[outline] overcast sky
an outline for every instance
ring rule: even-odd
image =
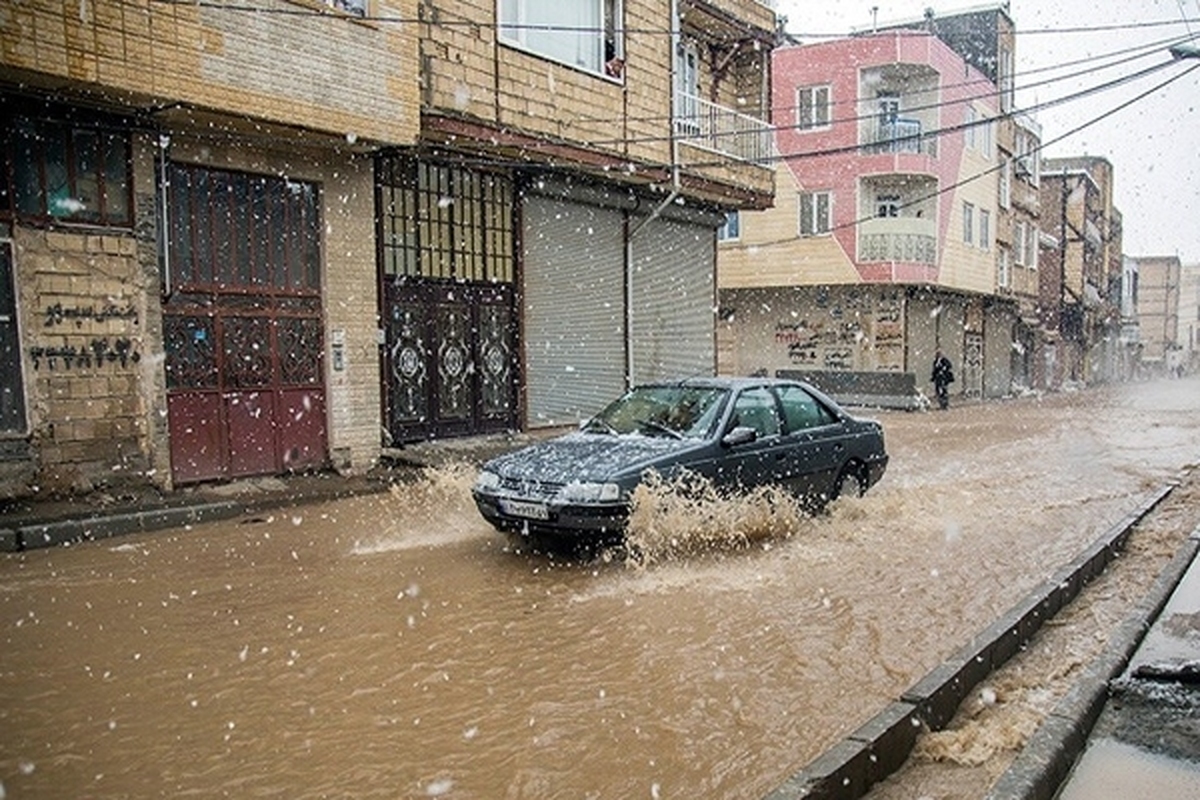
[[[1200,77],[1200,69],[1065,138],[1053,142],[1089,120],[1103,116],[1125,102],[1200,63],[1191,58],[1123,85],[1034,112],[1042,128],[1046,156],[1097,155],[1108,157],[1115,169],[1115,202],[1124,217],[1124,250],[1127,255],[1178,255],[1186,263],[1200,263]],[[1018,30],[1016,75],[1017,103],[1022,108],[1064,97],[1169,60],[1166,40],[1200,33],[1200,0],[1012,0],[1009,10]],[[872,8],[876,6],[879,24],[922,17],[927,7],[942,15],[987,5],[976,0],[936,2],[929,0],[840,0],[826,3],[813,0],[776,0],[777,13],[788,18],[787,30],[805,42],[818,41],[872,24]],[[1083,71],[1078,78],[1052,80]],[[1161,47],[1132,50],[1158,42]],[[1046,68],[1082,61],[1056,70]],[[1112,30],[1067,30],[1102,27]]]

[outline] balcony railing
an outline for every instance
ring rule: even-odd
[[[859,225],[858,250],[859,263],[872,262],[888,262],[892,261],[935,265],[937,261],[937,246],[936,227],[934,221],[912,217],[887,217],[861,221]]]
[[[920,120],[901,118],[878,120],[869,138],[866,149],[867,153],[907,153],[922,154],[937,157],[937,139],[932,136],[923,136],[922,131],[922,124]]]
[[[710,102],[692,94],[676,93],[676,103],[675,132],[679,140],[737,159],[753,163],[764,163],[770,158],[771,138],[769,123],[759,119]]]

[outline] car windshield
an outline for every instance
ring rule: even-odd
[[[703,438],[709,435],[723,407],[729,391],[721,388],[678,385],[657,385],[636,387],[608,406],[585,425],[585,430],[619,434],[637,433],[685,438]]]

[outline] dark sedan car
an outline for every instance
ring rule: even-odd
[[[767,484],[783,485],[811,506],[818,507],[846,492],[863,493],[881,478],[888,462],[881,424],[850,415],[829,398],[805,383],[761,378],[706,378],[637,386],[573,432],[494,459],[485,464],[472,490],[479,511],[497,529],[527,534],[571,534],[617,539],[623,536],[631,495],[644,476],[653,471],[669,480],[686,472],[708,479],[720,489],[750,489]]]

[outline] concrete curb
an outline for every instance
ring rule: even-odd
[[[1200,551],[1200,528],[1197,528],[1159,576],[1152,588],[1129,616],[1113,633],[1105,650],[1084,672],[1082,676],[1039,727],[1022,751],[986,796],[986,800],[1052,800],[1071,771],[1086,746],[1088,737],[1103,709],[1108,696],[1108,684],[1124,670],[1151,626]]]
[[[944,728],[976,685],[1018,652],[1041,625],[1074,599],[1086,584],[1104,571],[1130,536],[1133,528],[1176,488],[1174,482],[1148,495],[1134,510],[1096,540],[1064,568],[1034,590],[860,728],[803,768],[766,796],[765,800],[857,800],[869,792],[870,787],[898,769],[909,756],[922,729],[937,730]],[[1085,719],[1051,715],[1055,723],[1065,729],[1056,741],[1079,741],[1080,748],[1102,705],[1088,695],[1072,701],[1094,711],[1084,730]],[[1031,775],[1045,775],[1047,782],[1057,771],[1057,761],[1040,751],[1029,758],[1045,760],[1028,769]],[[1142,634],[1154,614],[1140,608],[1143,615]],[[1108,668],[1094,665],[1101,673]],[[1031,797],[1035,795],[1010,795],[1014,797]]]

